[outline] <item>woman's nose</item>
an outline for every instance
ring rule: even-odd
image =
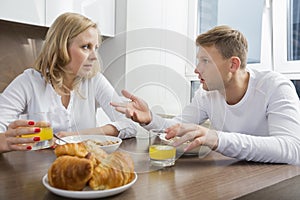
[[[92,50],[89,56],[90,59],[95,60],[97,59],[97,51],[96,50]]]

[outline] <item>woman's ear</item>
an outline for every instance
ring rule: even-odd
[[[230,71],[233,72],[237,71],[240,67],[241,63],[240,58],[236,56],[232,56],[231,59],[231,64]]]

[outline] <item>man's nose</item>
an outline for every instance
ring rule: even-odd
[[[201,69],[199,65],[199,63],[194,70],[194,73],[199,74],[201,73]]]
[[[197,66],[194,70],[194,73],[198,74],[199,72],[198,73]]]

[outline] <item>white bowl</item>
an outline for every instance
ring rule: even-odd
[[[63,137],[62,139],[67,142],[70,143],[77,143],[88,140],[92,140],[103,144],[108,142],[112,142],[114,144],[103,145],[99,145],[99,147],[108,153],[111,153],[117,150],[122,142],[122,139],[118,138],[118,137],[102,135],[79,135],[75,136],[71,136]],[[65,144],[66,143],[60,140],[56,140],[56,144],[61,145]]]

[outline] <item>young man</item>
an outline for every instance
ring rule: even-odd
[[[197,55],[198,62],[195,72],[200,80],[203,90],[198,91],[191,104],[185,107],[181,115],[169,120],[161,118],[150,111],[145,101],[123,90],[123,95],[133,101],[127,104],[112,103],[116,110],[123,113],[134,121],[139,122],[145,128],[149,130],[153,128],[166,128],[167,139],[177,136],[183,136],[174,145],[178,145],[189,140],[192,141],[185,150],[189,150],[200,145],[205,145],[226,156],[244,160],[263,162],[278,163],[300,164],[300,103],[294,85],[282,75],[273,71],[261,72],[245,68],[246,64],[248,48],[247,41],[243,34],[226,26],[218,26],[198,36],[196,42],[199,47],[199,51]],[[208,119],[211,123],[211,130],[199,125]]]

